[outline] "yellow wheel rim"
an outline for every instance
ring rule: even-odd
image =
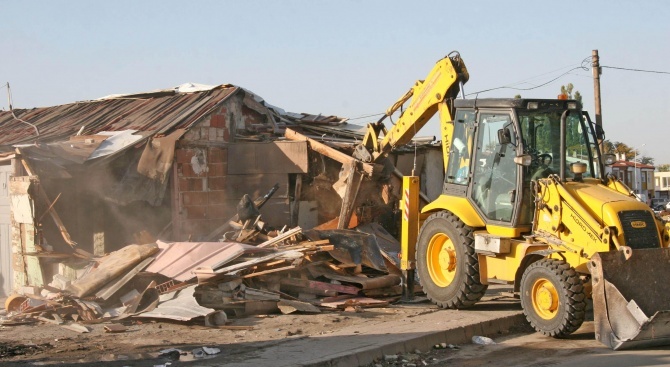
[[[441,287],[446,287],[454,280],[457,263],[456,251],[452,240],[446,234],[438,233],[433,236],[430,240],[427,249],[427,266],[430,277],[435,284]]]
[[[552,319],[557,315],[559,304],[559,295],[554,285],[548,279],[540,278],[533,283],[531,298],[532,296],[532,303],[536,313],[542,318],[546,320]]]

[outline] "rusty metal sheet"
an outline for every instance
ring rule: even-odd
[[[131,130],[153,133],[167,133],[174,129],[189,127],[241,89],[230,85],[221,85],[211,90],[191,93],[153,93],[138,94],[131,98],[125,97],[73,103],[64,105],[26,109],[13,109],[16,116],[35,125],[40,130],[37,137],[33,128],[14,119],[10,111],[0,111],[0,145],[32,144],[36,141],[43,142],[68,141],[70,137],[76,135],[84,127],[81,133],[87,135],[93,135],[103,131],[109,132]]]
[[[254,246],[233,242],[183,242],[167,243],[159,240],[157,243],[161,251],[156,258],[146,269],[146,271],[160,274],[181,281],[186,281],[195,277],[193,270],[198,267],[206,267],[217,268],[237,258],[246,253],[259,252],[267,252],[268,250],[258,248]]]

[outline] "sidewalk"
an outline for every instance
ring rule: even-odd
[[[495,300],[485,301],[468,310],[441,310],[402,320],[366,325],[366,329],[354,326],[343,329],[330,334],[290,340],[277,345],[261,349],[253,355],[221,357],[198,363],[199,366],[293,366],[359,366],[369,364],[381,359],[386,355],[402,352],[425,351],[440,343],[459,344],[470,343],[471,337],[477,335],[494,337],[499,333],[507,331],[512,327],[526,322],[518,302],[509,298],[503,301]],[[409,305],[399,307],[418,307]]]

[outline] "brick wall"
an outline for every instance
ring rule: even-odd
[[[254,110],[244,107],[242,96],[233,96],[209,115],[204,117],[189,130],[181,140],[175,152],[173,203],[173,228],[174,240],[200,240],[236,214],[236,205],[244,194],[249,194],[252,199],[265,195],[275,183],[280,183],[280,188],[266,205],[270,208],[275,208],[272,213],[262,213],[265,220],[288,215],[288,174],[274,174],[228,175],[227,163],[229,159],[227,145],[233,142],[236,132],[260,124],[268,125],[265,116]]]
[[[285,173],[262,174],[241,174],[231,175],[227,173],[228,149],[219,147],[197,148],[177,148],[175,170],[176,194],[174,203],[173,220],[176,240],[185,240],[190,237],[194,241],[201,239],[236,214],[236,206],[243,195],[248,194],[253,199],[265,195],[275,183],[279,183],[279,189],[261,210],[263,220],[270,225],[281,226],[288,223],[289,213],[288,197],[289,175]]]

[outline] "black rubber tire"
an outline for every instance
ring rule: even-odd
[[[416,253],[417,265],[417,271],[424,291],[429,299],[442,308],[461,309],[470,307],[477,303],[484,295],[488,286],[480,283],[479,264],[474,249],[474,240],[472,228],[467,226],[451,212],[442,211],[433,214],[423,223],[418,237]],[[456,266],[454,272],[454,277],[450,284],[443,286],[438,285],[432,278],[427,266],[428,249],[431,238],[441,233],[449,237],[454,245],[456,256]]]
[[[547,336],[558,338],[566,337],[580,328],[585,318],[586,300],[583,283],[575,269],[564,261],[546,258],[533,263],[526,268],[522,277],[520,286],[521,294],[520,300],[525,316],[535,330]],[[535,282],[541,279],[551,282],[558,295],[558,308],[554,317],[550,319],[544,318],[538,314],[533,305],[532,293]]]

